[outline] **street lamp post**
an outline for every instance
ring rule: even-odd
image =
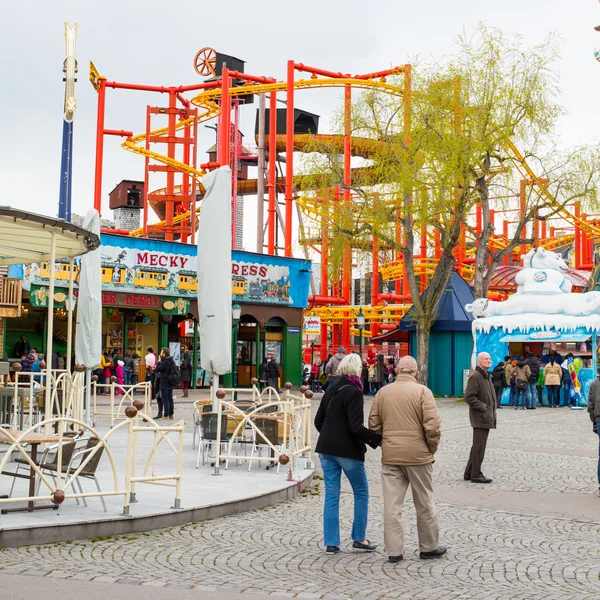
[[[232,385],[234,389],[237,387],[237,380],[238,376],[237,371],[237,350],[238,334],[239,324],[241,313],[241,309],[240,305],[236,303],[232,308],[232,313],[234,329],[232,357],[232,370],[233,376]]]
[[[357,322],[359,330],[359,354],[362,360],[363,337],[363,333],[365,322],[365,316],[362,310],[361,306],[357,315]]]

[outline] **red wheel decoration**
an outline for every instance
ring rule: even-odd
[[[216,75],[216,51],[210,47],[205,47],[196,54],[194,61],[194,70],[200,75],[206,77]]]

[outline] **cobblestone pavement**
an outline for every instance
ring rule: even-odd
[[[446,558],[429,562],[418,559],[413,504],[407,500],[405,514],[407,555],[401,564],[388,565],[382,543],[376,553],[364,554],[350,550],[352,498],[350,493],[342,494],[342,530],[347,536],[340,555],[324,556],[321,544],[322,483],[317,479],[311,491],[290,502],[233,516],[142,534],[109,539],[3,550],[0,554],[0,576],[17,573],[55,578],[163,586],[170,595],[178,588],[235,592],[260,594],[285,597],[357,600],[361,598],[464,599],[583,600],[600,598],[600,498],[594,495],[598,442],[585,412],[558,410],[516,411],[505,409],[499,412],[499,429],[491,433],[484,471],[495,479],[486,489],[494,493],[512,493],[524,498],[529,492],[545,492],[555,503],[556,493],[566,515],[570,501],[583,502],[595,518],[559,518],[544,501],[533,510],[494,510],[472,500],[472,489],[477,487],[462,480],[462,471],[471,442],[466,405],[452,401],[439,401],[443,422],[442,443],[435,466],[435,484],[453,490],[455,501],[438,503],[442,542],[450,547]],[[382,541],[382,501],[378,487],[379,452],[368,453],[367,468],[372,487],[369,536],[374,541]]]

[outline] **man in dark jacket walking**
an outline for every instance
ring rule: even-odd
[[[186,350],[183,355],[183,356],[180,368],[180,378],[183,385],[183,398],[188,398],[188,390],[189,390],[192,378],[192,353]]]
[[[259,365],[258,369],[259,375],[258,380],[259,378],[259,388],[261,391],[267,386],[268,382],[268,366],[267,357],[265,356],[262,361]]]
[[[171,380],[171,375],[174,368],[174,362],[170,354],[169,348],[164,347],[160,354],[160,359],[155,368],[155,373],[159,381],[160,393],[163,406],[163,416],[160,420],[173,420],[174,409],[173,400],[173,384]]]
[[[593,381],[590,387],[588,395],[588,413],[593,424],[593,431],[600,437],[600,368],[597,374],[597,379]],[[597,474],[599,489],[598,493],[600,496],[600,444],[599,446],[599,457],[598,461]]]
[[[271,360],[267,363],[267,374],[269,386],[273,388],[279,392],[278,381],[280,376],[280,372],[278,364],[275,358],[275,356],[271,356]]]
[[[480,469],[484,459],[489,430],[496,428],[496,398],[488,370],[491,365],[491,356],[486,352],[480,352],[477,357],[477,367],[469,377],[465,392],[465,400],[469,406],[469,412],[470,422],[473,429],[473,442],[468,462],[464,474],[464,479],[476,483],[491,483],[492,479],[485,477]]]

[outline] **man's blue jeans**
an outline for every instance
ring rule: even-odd
[[[520,407],[524,408],[528,405],[529,391],[529,387],[522,389],[517,387],[516,390],[515,404],[515,408]],[[522,402],[520,401],[522,397]]]
[[[511,382],[510,387],[510,405],[513,406],[518,406],[518,405],[517,401],[518,397],[517,393],[518,391],[515,384]]]
[[[531,383],[530,381],[529,385],[528,396],[528,407],[535,408],[537,407],[537,399],[536,382]]]
[[[354,517],[352,531],[352,540],[362,542],[366,539],[366,531],[368,516],[368,504],[369,500],[368,483],[363,460],[339,457],[324,454],[320,454],[320,460],[324,478],[325,488],[324,519],[324,546],[340,546],[340,538],[339,509],[341,481],[342,470],[352,486],[354,497]]]

